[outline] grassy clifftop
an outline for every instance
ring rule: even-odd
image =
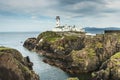
[[[39,35],[38,34],[37,41],[40,41],[38,40],[43,39],[47,41],[52,42],[56,41],[56,40],[61,38],[63,36],[56,33],[57,32],[48,31],[46,32],[44,32]]]

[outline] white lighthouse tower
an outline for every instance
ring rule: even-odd
[[[56,27],[59,27],[60,25],[60,17],[58,16],[56,16]]]

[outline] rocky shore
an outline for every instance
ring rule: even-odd
[[[39,77],[32,69],[33,64],[30,60],[28,56],[27,57],[23,57],[20,52],[15,49],[4,47],[0,46],[0,80],[39,80]]]
[[[93,36],[89,35],[85,35],[85,33],[73,32],[57,32],[47,31],[42,33],[36,38],[29,38],[25,41],[23,46],[27,48],[28,50],[35,51],[40,54],[44,56],[45,56],[44,62],[58,67],[67,72],[71,74],[78,74],[91,73],[93,79],[96,78],[94,79],[112,80],[120,80],[120,75],[119,77],[120,71],[120,65],[119,61],[120,57],[120,32],[114,32],[110,33],[110,32]]]

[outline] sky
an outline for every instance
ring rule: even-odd
[[[17,31],[21,32],[30,31],[43,31],[50,30],[56,26],[56,22],[55,18],[56,16],[60,16],[61,21],[61,25],[66,25],[64,24],[71,25],[75,25],[79,28],[80,27],[97,27],[101,28],[106,27],[120,27],[120,17],[119,19],[120,13],[120,0],[0,0],[0,32],[12,32]]]

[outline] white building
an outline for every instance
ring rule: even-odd
[[[56,26],[52,31],[58,32],[71,31],[84,32],[84,30],[85,29],[81,28],[80,29],[76,28],[75,24],[74,26],[67,26],[69,25],[61,26],[60,23],[60,17],[58,16],[56,16]]]

